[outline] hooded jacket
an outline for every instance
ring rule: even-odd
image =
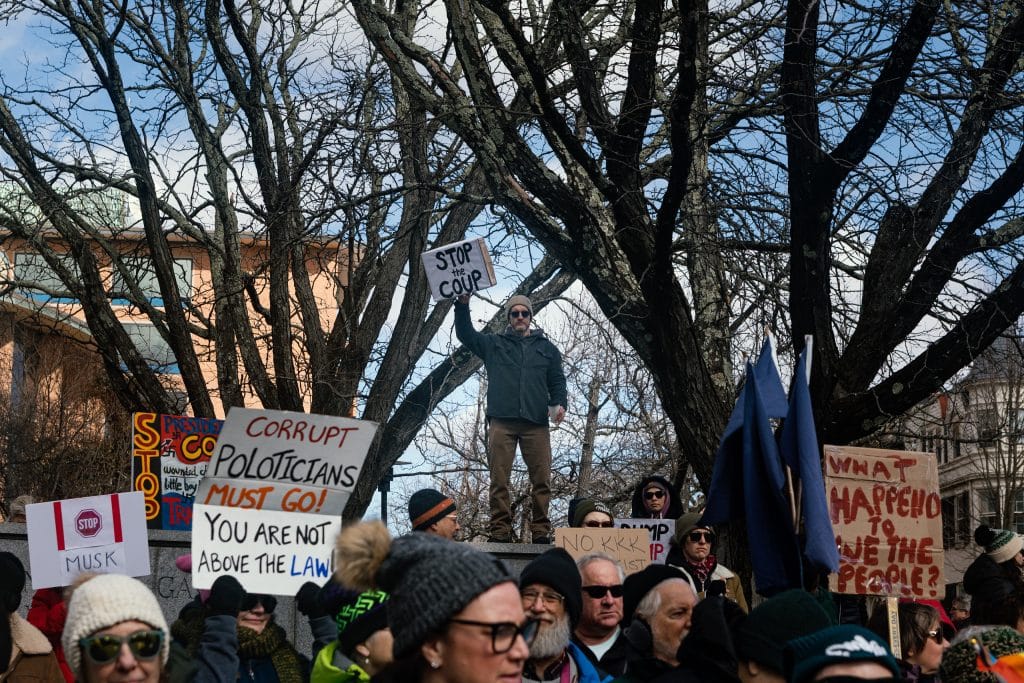
[[[527,336],[518,335],[509,327],[500,334],[481,333],[473,328],[468,305],[455,302],[455,329],[458,340],[483,361],[487,372],[487,418],[523,420],[540,425],[548,426],[548,406],[567,406],[566,380],[563,372],[560,352],[539,328],[532,328]]]
[[[668,504],[662,518],[676,520],[685,513],[678,493],[670,482],[664,477],[657,475],[650,475],[641,480],[634,490],[632,498],[632,518],[651,518],[644,504],[643,493],[645,487],[652,482],[656,482],[665,488],[668,492]]]
[[[23,681],[27,683],[35,681],[50,683],[65,680],[50,643],[43,633],[16,613],[12,613],[9,618],[12,647],[11,657],[6,670],[0,674],[0,681]]]

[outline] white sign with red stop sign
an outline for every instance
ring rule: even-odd
[[[64,500],[30,505],[26,508],[31,577],[34,589],[67,585],[82,572],[123,574],[133,576],[148,575],[150,571],[144,497],[142,491]]]

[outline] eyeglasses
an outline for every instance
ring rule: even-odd
[[[107,664],[117,659],[123,645],[127,643],[134,657],[140,660],[150,660],[159,655],[163,644],[164,634],[162,630],[140,630],[126,636],[120,636],[105,634],[83,638],[78,641],[87,658],[94,663],[100,665]]]
[[[523,605],[527,607],[534,604],[538,597],[546,607],[554,607],[561,604],[565,598],[560,594],[543,591],[531,590],[527,590],[520,593]]]
[[[658,489],[653,489],[648,491],[645,491],[643,495],[645,500],[658,499],[662,499],[665,495],[665,491]]]
[[[584,521],[582,526],[588,528],[611,528],[615,525],[613,521],[607,521],[592,520],[588,521]]]
[[[263,605],[264,612],[268,614],[272,614],[276,608],[277,600],[274,596],[259,594],[247,594],[240,605],[240,609],[244,611],[251,611],[259,604]]]
[[[703,542],[712,543],[715,541],[715,533],[708,531],[707,532],[701,531],[693,531],[688,534],[687,539],[694,543],[699,543]]]
[[[582,589],[588,596],[594,599],[602,599],[606,594],[610,593],[613,598],[619,598],[623,596],[625,587],[621,584],[607,586],[601,585],[595,585],[583,586]]]
[[[531,318],[531,313],[527,310],[513,310],[509,312],[509,316],[513,318]]]
[[[492,648],[494,654],[502,654],[508,652],[514,645],[517,636],[522,636],[527,646],[531,645],[538,629],[539,621],[535,619],[527,619],[521,626],[511,622],[485,622],[452,618],[449,623],[480,627],[490,629]]]

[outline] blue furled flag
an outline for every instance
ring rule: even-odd
[[[801,587],[800,553],[792,523],[789,501],[784,493],[785,479],[772,426],[759,389],[758,379],[748,365],[747,391],[744,400],[743,454],[742,460],[745,515],[756,587],[759,593],[768,596],[785,589]]]
[[[830,520],[821,467],[820,454],[809,390],[807,369],[809,346],[806,346],[800,356],[794,375],[790,391],[788,417],[783,426],[780,437],[780,449],[782,460],[793,470],[794,484],[798,480],[802,482],[801,511],[804,523],[805,542],[804,555],[810,563],[820,569],[837,572],[839,560],[834,531]]]

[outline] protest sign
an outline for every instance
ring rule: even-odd
[[[844,593],[936,599],[944,596],[941,503],[939,494],[937,467],[933,454],[877,449],[825,446],[825,483],[830,513],[840,557],[839,573],[832,578],[833,590]]]
[[[621,518],[613,520],[616,528],[646,528],[650,533],[650,563],[655,564],[664,564],[669,550],[669,542],[675,531],[675,519],[668,519]]]
[[[340,517],[302,513],[244,509],[195,503],[192,536],[192,575],[194,589],[209,589],[218,576],[227,573],[237,578],[248,592],[284,595],[294,595],[307,580],[322,585],[334,571],[333,556],[334,543],[341,528]]]
[[[149,528],[188,531],[191,527],[192,501],[214,449],[223,421],[221,420],[149,413],[134,413],[132,447],[132,489],[144,493],[146,521]]]
[[[450,299],[495,285],[497,281],[486,245],[482,238],[476,238],[446,245],[421,254],[432,296],[435,301]]]
[[[33,504],[26,506],[26,517],[32,585],[34,589],[69,585],[78,574],[85,572],[122,574],[132,576],[149,575],[150,569],[144,495],[140,491]]]
[[[236,408],[231,409],[218,438],[216,448],[196,495],[197,503],[257,509],[340,514],[357,479],[377,428],[377,423],[348,418],[271,410]]]
[[[640,571],[650,564],[650,532],[645,528],[571,528],[555,528],[554,545],[564,548],[575,560],[591,552],[603,552],[620,561],[627,575]]]

